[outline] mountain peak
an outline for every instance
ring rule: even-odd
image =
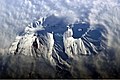
[[[89,23],[79,23],[69,24],[65,23],[65,22],[62,18],[58,18],[58,17],[51,15],[53,16],[51,16],[44,18],[40,18],[39,20],[32,23],[28,26],[26,27],[24,32],[23,35],[17,36],[15,42],[13,42],[9,50],[11,54],[16,55],[16,54],[20,54],[28,56],[32,56],[35,58],[42,58],[46,60],[53,65],[57,65],[58,63],[62,63],[68,66],[69,63],[65,60],[80,58],[78,57],[85,55],[90,55],[94,53],[96,54],[99,53],[100,42],[99,37],[100,39],[101,35],[97,36],[97,37],[96,41],[94,38],[92,39],[93,36],[91,35],[95,34],[94,31],[95,30],[91,31],[87,28],[91,27],[89,25]]]

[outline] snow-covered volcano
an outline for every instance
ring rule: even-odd
[[[39,20],[32,23],[28,26],[27,26],[22,34],[16,37],[16,39],[11,46],[9,50],[10,52],[10,54],[20,54],[37,57],[43,56],[45,59],[49,59],[50,63],[52,60],[52,62],[54,61],[53,56],[53,54],[55,54],[64,60],[66,59],[79,57],[79,56],[83,55],[87,55],[98,54],[102,49],[101,38],[101,33],[102,29],[91,30],[90,27],[89,23],[85,22],[77,22],[73,24],[68,24],[63,21],[62,23],[62,19],[54,15],[53,15],[46,18],[40,18]]]
[[[0,78],[120,78],[120,22],[120,18],[119,14],[120,10],[120,0],[16,0],[0,0],[0,58]]]
[[[12,44],[9,49],[9,54],[17,55],[21,55],[33,57],[35,59],[39,59],[47,61],[50,65],[50,66],[57,67],[64,71],[65,70],[66,70],[67,68],[68,72],[71,67],[71,60],[77,60],[81,57],[88,56],[97,55],[95,54],[100,54],[101,51],[105,49],[102,48],[103,45],[102,44],[101,38],[102,40],[102,33],[101,35],[102,29],[103,28],[99,28],[93,29],[95,28],[90,28],[90,24],[87,22],[83,22],[77,21],[74,23],[70,24],[64,21],[64,18],[59,18],[58,16],[52,15],[45,18],[40,18],[39,20],[32,23],[26,27],[23,33],[16,37],[15,41]]]

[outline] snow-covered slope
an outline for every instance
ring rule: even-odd
[[[22,55],[34,57],[36,59],[40,58],[41,59],[47,60],[52,66],[58,66],[62,68],[61,64],[68,67],[69,68],[71,67],[70,60],[71,59],[75,60],[82,56],[92,55],[100,53],[100,50],[102,50],[100,38],[101,38],[100,30],[96,31],[97,30],[90,30],[90,27],[88,23],[86,22],[77,22],[73,24],[68,24],[63,21],[62,18],[60,18],[54,15],[52,15],[46,18],[40,18],[39,20],[32,23],[30,25],[26,27],[24,33],[18,36],[17,36],[15,41],[14,41],[9,49],[9,54],[18,55],[16,54]],[[94,34],[97,34],[97,36],[94,36]],[[75,35],[76,34],[78,35]],[[82,36],[79,36],[80,35]]]

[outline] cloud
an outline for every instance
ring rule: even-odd
[[[90,9],[89,8],[93,5],[89,2],[93,0],[85,0],[87,1],[81,0],[72,0],[74,1],[66,0],[38,0],[40,1],[32,0],[1,0],[0,3],[1,6],[0,11],[0,48],[5,49],[3,48],[8,48],[15,38],[16,34],[17,35],[24,30],[25,27],[30,23],[38,19],[47,15],[55,14],[59,16],[66,17],[66,20],[69,22],[73,22],[81,18],[82,20],[84,15],[85,16],[84,12],[85,13],[89,12]]]
[[[48,16],[54,14],[60,17],[65,17],[65,20],[70,23],[72,23],[79,19],[79,20],[88,21],[89,21],[90,25],[91,25],[90,28],[95,28],[100,27],[104,29],[106,31],[102,34],[105,40],[102,40],[107,46],[106,50],[109,50],[99,54],[101,55],[93,58],[88,58],[84,57],[80,58],[79,62],[73,62],[73,66],[75,65],[78,67],[78,71],[80,70],[85,70],[85,74],[88,75],[87,71],[88,72],[92,72],[92,69],[103,76],[104,79],[104,75],[103,72],[107,70],[110,75],[113,73],[111,72],[110,71],[114,69],[114,66],[109,66],[108,64],[112,65],[119,64],[115,66],[116,69],[120,68],[119,67],[120,62],[119,58],[120,54],[119,55],[120,49],[120,18],[119,14],[120,10],[120,0],[0,0],[0,52],[1,54],[6,53],[7,50],[13,41],[14,41],[15,37],[21,33],[28,24],[37,20],[41,17]],[[105,56],[106,57],[102,57],[105,55],[103,53],[110,54],[106,56],[113,54],[110,58]],[[115,56],[116,62],[114,61],[111,61],[111,58],[112,60],[114,55]],[[74,69],[76,67],[73,67],[73,72],[73,74],[75,70]],[[89,68],[85,66],[89,66],[90,70]]]
[[[89,21],[92,26],[90,27],[97,27],[93,25],[100,24],[104,26],[104,28],[108,34],[103,34],[108,40],[109,41],[105,43],[109,46],[111,46],[114,44],[117,48],[120,44],[119,38],[119,23],[120,19],[119,14],[118,14],[120,10],[119,5],[119,0],[105,0],[107,1],[100,0],[102,1],[96,0],[71,0],[73,1],[67,0],[42,0],[38,1],[34,0],[11,0],[1,0],[0,2],[1,6],[0,11],[0,48],[2,49],[2,53],[4,49],[6,50],[14,40],[16,36],[17,35],[22,32],[27,25],[32,22],[39,19],[41,17],[48,16],[54,14],[60,17],[65,17],[66,21],[70,23],[72,23],[76,21],[77,20],[84,20]],[[114,11],[114,15],[113,13]]]

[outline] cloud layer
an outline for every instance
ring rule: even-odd
[[[113,47],[112,45],[114,45],[114,48],[118,48],[118,47],[120,44],[119,37],[120,39],[120,32],[119,34],[120,28],[119,29],[120,22],[120,18],[119,13],[120,9],[119,0],[105,0],[107,1],[100,0],[102,1],[96,0],[56,0],[38,0],[40,1],[32,0],[10,0],[1,0],[0,3],[1,6],[0,11],[0,52],[2,53],[7,50],[10,45],[14,40],[17,34],[18,35],[22,32],[27,25],[32,22],[39,19],[41,17],[48,16],[54,14],[60,17],[65,17],[65,20],[70,23],[72,23],[76,21],[77,20],[81,20],[90,22],[92,28],[97,26],[94,26],[100,24],[101,25],[105,28],[106,32],[106,34],[103,34],[107,40],[109,42],[105,42],[108,46]]]
[[[84,75],[92,76],[87,74],[92,73],[100,73],[97,75],[101,75],[104,79],[104,77],[108,77],[112,75],[114,78],[116,75],[114,77],[113,74],[115,70],[117,75],[118,72],[119,74],[120,58],[119,60],[120,54],[119,55],[120,49],[120,23],[120,18],[119,14],[120,10],[120,0],[71,0],[73,1],[69,0],[0,0],[0,52],[1,54],[6,53],[7,50],[11,44],[14,40],[17,34],[18,35],[22,32],[27,25],[37,20],[41,17],[48,16],[54,14],[60,17],[65,17],[65,21],[72,23],[78,20],[90,22],[90,29],[100,27],[104,28],[104,33],[102,34],[104,39],[105,40],[102,40],[105,45],[107,45],[106,51],[102,53],[107,53],[105,55],[101,53],[99,56],[95,56],[94,58],[88,57],[87,58],[82,56],[79,61],[80,62],[73,62],[71,72],[73,69],[73,76],[80,76],[84,77]],[[16,58],[15,59],[14,61],[17,63],[17,58],[15,57],[13,58],[13,57],[9,59],[12,59]],[[84,74],[79,74],[79,71],[83,71]],[[75,70],[77,68],[78,73],[78,75]],[[9,64],[9,62],[9,60],[6,60],[8,63],[5,64]],[[36,66],[39,66],[37,65],[39,64],[35,63]],[[108,75],[104,75],[107,73],[108,73]],[[11,64],[12,62],[13,60],[11,60]],[[21,65],[19,64],[19,66],[23,66]],[[30,66],[24,65],[28,67]],[[4,58],[3,61],[5,61]],[[2,61],[0,62],[1,64],[2,62]],[[96,74],[91,75],[94,76],[94,75]]]
[[[86,19],[84,18],[88,17],[88,13],[89,13],[92,6],[92,0],[85,0],[87,1],[81,0],[72,0],[74,1],[66,0],[38,0],[40,1],[32,0],[11,0],[1,0],[0,3],[1,7],[0,5],[0,48],[4,50],[6,48],[8,48],[13,41],[16,35],[17,35],[24,30],[25,27],[30,23],[40,18],[40,17],[47,16],[52,15],[50,14],[55,14],[59,16],[64,16],[68,22],[73,22],[78,19]]]

